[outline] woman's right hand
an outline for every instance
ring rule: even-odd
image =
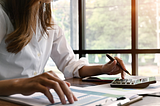
[[[50,72],[46,72],[42,74],[31,78],[17,79],[16,82],[17,85],[15,86],[19,89],[19,93],[25,95],[30,95],[36,92],[40,92],[44,94],[49,100],[52,103],[54,103],[54,100],[52,95],[50,91],[48,90],[50,89],[54,89],[55,91],[58,95],[62,103],[62,104],[66,104],[65,96],[66,96],[70,104],[71,103],[75,103],[73,102],[78,100],[77,99],[70,89],[69,88],[70,84],[69,83],[62,80],[52,71],[48,71]]]

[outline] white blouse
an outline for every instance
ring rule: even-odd
[[[79,75],[78,70],[83,66],[88,64],[87,60],[82,59],[78,60],[75,60],[75,56],[70,46],[68,45],[63,32],[61,28],[60,27],[56,25],[54,26],[54,30],[49,30],[49,38],[45,33],[44,38],[43,36],[39,42],[39,37],[42,36],[39,29],[37,28],[36,32],[33,37],[29,44],[26,45],[20,52],[16,54],[8,52],[6,49],[5,36],[10,33],[14,31],[13,25],[12,24],[9,18],[3,9],[1,5],[0,6],[0,80],[18,78],[32,77],[37,75],[43,73],[44,68],[50,56],[60,71],[64,74],[65,78],[79,77]]]

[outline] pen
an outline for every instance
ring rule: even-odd
[[[122,106],[130,102],[129,98],[121,97],[117,98],[107,98],[107,101],[106,99],[105,103],[97,105],[95,106]]]
[[[128,74],[131,75],[128,71],[123,69],[119,62],[117,61],[117,65],[124,71]],[[108,54],[105,55],[112,61],[116,60],[115,58]]]

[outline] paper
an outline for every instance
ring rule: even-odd
[[[112,88],[111,89],[110,84],[106,84],[95,86],[86,87],[82,88],[83,87],[77,87],[71,86],[70,88],[74,94],[78,99],[78,101],[75,101],[74,104],[70,104],[68,103],[64,106],[94,106],[96,105],[105,103],[105,102],[108,97],[112,97],[115,98],[125,96],[126,98],[130,98],[132,96],[136,94],[141,94],[150,93],[159,92],[160,90],[160,82],[158,79],[157,83],[153,84],[150,84],[147,88],[143,89],[136,89]],[[51,104],[47,98],[41,93],[36,93],[32,95],[28,96],[24,96],[20,94],[11,95],[10,97],[0,97],[0,99],[8,100],[16,102],[30,105],[35,106],[53,106],[51,105],[58,106],[63,106],[60,101],[58,96],[57,95],[54,91],[55,90],[51,90],[51,92],[54,98],[55,104]]]
[[[71,86],[71,88],[70,88],[75,95],[78,99],[79,100],[73,103],[75,104],[69,104],[69,103],[65,105],[65,106],[94,106],[98,104],[104,103],[107,98],[110,97],[116,97],[114,98],[123,96],[125,95],[114,94],[110,93],[106,93],[98,91],[90,91],[90,89],[87,89],[79,87],[75,87]],[[19,103],[27,104],[35,106],[53,106],[51,105],[58,106],[64,106],[64,105],[62,105],[60,101],[58,96],[57,95],[54,91],[55,90],[51,90],[52,94],[54,98],[55,104],[50,104],[49,100],[41,93],[36,93],[32,95],[28,96],[24,96],[20,94],[16,94],[9,97],[0,97],[2,99],[9,100]]]
[[[151,84],[147,87],[142,89],[138,89],[124,88],[114,88],[110,87],[110,84],[106,84],[94,86],[85,87],[86,89],[90,89],[92,91],[100,91],[106,93],[110,93],[114,94],[125,95],[127,97],[129,97],[134,94],[144,94],[149,93],[160,92],[160,80],[158,79],[156,83],[152,84]]]

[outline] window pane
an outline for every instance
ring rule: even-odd
[[[95,49],[99,50],[104,49],[102,50],[109,49],[131,49],[131,0],[86,0],[86,37],[85,35],[86,41],[85,39],[86,45],[85,44],[86,48],[91,50]]]
[[[160,0],[139,0],[138,3],[138,48],[141,49],[156,49],[160,47],[159,41],[160,41],[159,35],[160,29],[159,25],[160,23]]]
[[[77,50],[78,50],[79,45],[78,47],[79,42],[78,37],[79,36],[78,33],[78,0],[54,0],[54,2],[52,4],[52,9],[54,18],[56,22],[63,30],[66,38],[69,44],[71,45],[72,49]]]
[[[54,2],[52,2],[52,10],[54,19],[57,24],[61,27],[64,32],[66,38],[69,44],[71,45],[72,49],[78,50],[78,43],[79,45],[78,39],[78,35],[79,37],[78,32],[78,0],[54,0]],[[52,60],[50,57],[46,65],[44,70],[46,71],[50,71],[51,70],[57,74],[61,79],[64,79],[64,75],[58,70],[55,64]],[[77,59],[77,54],[76,57]]]
[[[106,54],[87,54],[86,57],[88,60],[90,64],[104,64],[110,61],[106,56]],[[116,57],[114,56],[121,58],[123,61],[125,65],[127,70],[131,73],[132,73],[131,67],[132,59],[131,54],[109,54],[114,57]]]
[[[138,57],[138,75],[143,76],[160,76],[160,54],[139,54]]]

